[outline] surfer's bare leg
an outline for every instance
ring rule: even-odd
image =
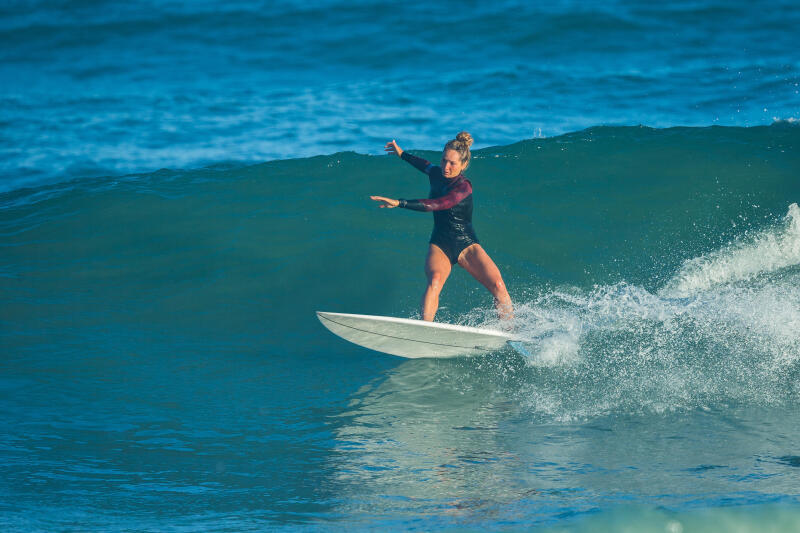
[[[430,244],[425,266],[425,270],[428,283],[421,302],[423,320],[429,321],[433,321],[438,307],[440,293],[445,282],[451,271],[452,267],[450,261],[442,250],[436,245]]]
[[[457,262],[492,293],[498,314],[501,319],[513,319],[513,305],[498,268],[480,244],[473,244],[462,251]]]

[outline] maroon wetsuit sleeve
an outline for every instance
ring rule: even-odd
[[[454,187],[445,195],[441,197],[430,199],[407,200],[401,199],[399,206],[405,208],[418,211],[437,211],[449,209],[461,202],[465,198],[472,194],[472,188],[469,181],[464,180]]]
[[[430,162],[422,158],[415,156],[411,154],[406,151],[403,151],[400,158],[407,162],[419,170],[429,175],[430,170],[433,166]]]

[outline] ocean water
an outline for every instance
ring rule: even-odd
[[[422,269],[430,216],[403,210],[378,210],[366,197],[371,193],[427,192],[425,177],[395,157],[348,153],[270,162],[239,168],[157,172],[117,178],[92,178],[6,193],[1,196],[0,423],[5,430],[0,453],[0,515],[5,530],[193,530],[238,531],[273,529],[577,529],[581,531],[796,531],[800,523],[800,207],[800,126],[778,123],[773,126],[685,128],[604,127],[476,151],[469,175],[475,187],[476,224],[484,245],[500,266],[517,308],[516,327],[533,356],[525,358],[511,351],[451,360],[406,360],[356,347],[331,335],[315,320],[316,309],[414,317],[424,282]],[[496,322],[489,295],[458,268],[445,285],[439,319],[489,327]]]
[[[43,2],[10,0],[0,6],[0,423],[0,531],[500,530],[682,532],[800,531],[800,59],[795,42],[800,10],[794,2],[751,3],[702,0],[652,5],[643,2],[459,3],[385,5],[372,2]],[[483,245],[500,267],[515,304],[515,327],[531,356],[506,350],[476,358],[406,360],[361,349],[330,334],[314,317],[317,310],[415,317],[424,284],[423,261],[432,222],[428,214],[376,208],[369,195],[425,197],[425,176],[381,150],[388,138],[435,162],[445,141],[464,128],[477,139],[469,176],[475,190],[475,226]],[[498,322],[488,293],[459,268],[444,286],[438,320],[493,328]]]
[[[764,4],[735,0],[714,0],[574,2],[475,1],[405,2],[388,8],[377,0],[231,1],[5,0],[0,5],[0,190],[91,176],[201,167],[226,162],[251,163],[348,151],[378,155],[387,139],[396,138],[406,147],[437,149],[462,128],[473,132],[478,147],[503,145],[534,137],[550,137],[599,125],[692,126],[755,126],[800,117],[800,63],[796,35],[800,22],[800,7],[795,0],[777,0]]]

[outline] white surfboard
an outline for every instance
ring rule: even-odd
[[[325,312],[318,311],[317,316],[324,326],[335,334],[352,343],[377,351],[408,358],[439,358],[485,354],[502,349],[509,343],[516,340],[510,334],[499,331],[472,327],[402,318]]]

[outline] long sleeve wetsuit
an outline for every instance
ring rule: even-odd
[[[434,228],[429,242],[439,247],[448,257],[452,264],[457,263],[460,253],[469,246],[479,242],[472,224],[473,199],[471,182],[461,174],[454,178],[447,178],[443,176],[441,168],[432,164],[426,160],[412,155],[404,151],[400,157],[419,170],[427,174],[430,182],[430,193],[428,199],[409,200],[399,199],[400,207],[420,211],[432,211],[434,218]]]

